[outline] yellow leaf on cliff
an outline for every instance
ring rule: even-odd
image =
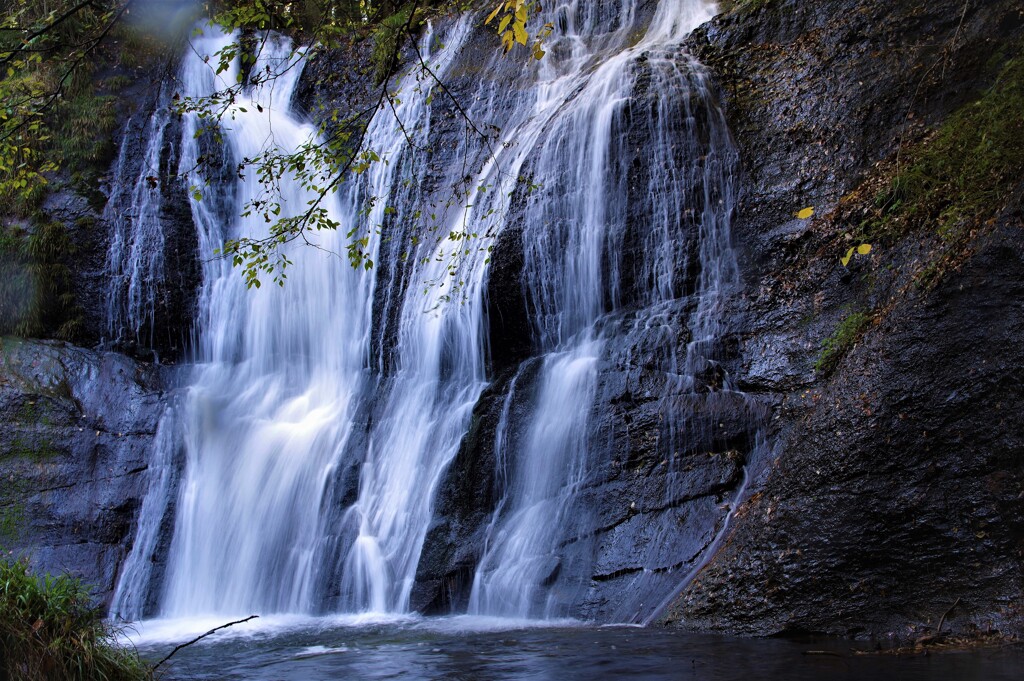
[[[796,215],[797,218],[802,219],[808,219],[814,215],[814,207],[808,207],[799,211]]]
[[[845,267],[847,266],[852,258],[855,248],[850,248],[845,257],[841,258],[841,264]]]

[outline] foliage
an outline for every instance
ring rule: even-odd
[[[78,165],[103,161],[104,139],[112,129],[113,117],[108,104],[96,98],[92,76],[97,65],[104,61],[98,49],[127,9],[125,2],[108,1],[80,2],[73,0],[12,0],[0,13],[0,133],[0,198],[16,215],[27,216],[34,212],[44,195],[52,173],[66,164]]]
[[[485,20],[485,24],[490,24],[497,19],[497,32],[500,36],[504,51],[506,54],[517,44],[526,46],[530,38],[527,25],[532,14],[536,14],[540,7],[540,2],[528,2],[524,0],[501,0]],[[538,60],[544,57],[543,41],[553,32],[553,25],[549,23],[544,25],[536,35],[531,50],[531,56]]]
[[[115,639],[116,631],[102,619],[87,590],[79,581],[66,575],[38,577],[30,573],[25,563],[4,558],[0,560],[0,675],[12,681],[128,681],[151,678],[150,672],[133,650],[122,647]]]
[[[0,227],[0,334],[12,334],[25,337],[52,334],[59,338],[68,339],[74,337],[82,322],[80,309],[76,306],[69,264],[74,249],[65,226],[58,222],[47,222],[37,225],[30,231],[14,227]]]
[[[203,123],[197,134],[218,138],[220,118],[230,113],[243,90],[277,75],[250,72],[268,29],[294,34],[314,50],[333,48],[350,39],[368,35],[374,40],[373,58],[380,96],[366,109],[344,117],[337,109],[323,112],[317,135],[293,154],[270,150],[254,159],[246,159],[237,172],[254,171],[265,189],[263,196],[244,207],[244,215],[262,215],[269,226],[267,237],[227,241],[220,253],[242,268],[248,285],[258,287],[263,273],[282,284],[289,261],[279,248],[289,241],[306,238],[307,230],[339,229],[321,205],[322,199],[335,190],[347,174],[364,172],[369,165],[383,161],[372,149],[363,148],[366,127],[376,111],[395,106],[397,96],[395,78],[406,45],[416,52],[416,34],[426,12],[454,6],[451,0],[413,0],[404,6],[391,0],[213,0],[204,6],[214,12],[211,22],[229,31],[242,30],[243,40],[215,55],[214,68],[223,73],[236,58],[241,63],[237,82],[208,98],[176,98],[177,113],[195,113]],[[23,217],[35,214],[55,170],[67,167],[73,177],[88,181],[92,177],[81,169],[101,164],[110,151],[106,141],[115,119],[112,99],[97,92],[92,75],[97,54],[116,64],[131,64],[135,55],[151,49],[143,34],[125,27],[124,21],[133,0],[14,0],[0,15],[0,64],[7,75],[0,75],[0,97],[7,104],[0,112],[0,197],[17,203],[14,213]],[[540,8],[537,2],[510,0],[499,3],[490,17],[507,52],[512,46],[530,42],[527,23]],[[284,173],[292,174],[317,197],[301,215],[282,218],[275,188]],[[348,257],[355,267],[372,267],[366,249],[373,226],[349,229]],[[535,35],[530,54],[539,59],[544,55],[542,44],[553,28],[546,24]],[[468,201],[461,188],[453,188],[453,205]],[[469,131],[489,139],[463,113]],[[422,77],[437,79],[427,64],[422,63]],[[437,88],[463,111],[441,82]],[[202,187],[193,187],[193,198],[202,199]],[[463,244],[456,244],[452,252],[464,252]],[[470,235],[456,232],[454,242]]]
[[[842,265],[846,267],[855,255],[867,255],[871,253],[873,245],[864,243],[854,247],[850,247],[845,255],[840,260]]]
[[[873,316],[865,312],[853,312],[844,318],[834,332],[822,342],[821,351],[814,367],[817,372],[828,373],[832,371],[838,363],[860,338],[873,320]]]
[[[385,18],[378,23],[373,32],[373,50],[371,56],[371,62],[374,68],[374,77],[377,84],[381,84],[390,76],[393,69],[392,63],[393,57],[400,48],[407,32],[418,30],[420,23],[420,16],[414,3],[410,3],[397,12]]]
[[[401,86],[418,94],[431,87],[450,99],[464,120],[467,135],[478,135],[490,144],[491,136],[478,129],[420,54],[416,35],[432,8],[430,3],[416,0],[397,8],[387,2],[372,5],[379,12],[389,6],[396,11],[371,21],[365,13],[362,24],[373,40],[372,59],[378,91],[370,106],[347,115],[338,108],[317,111],[318,129],[310,138],[295,151],[287,152],[271,147],[252,158],[243,159],[238,173],[253,173],[262,188],[261,194],[243,207],[242,217],[261,216],[269,227],[266,237],[245,237],[226,241],[218,252],[242,269],[247,286],[260,288],[263,275],[283,286],[289,261],[281,246],[299,238],[308,243],[307,233],[323,230],[337,230],[343,226],[331,218],[321,201],[348,178],[366,172],[373,164],[389,162],[374,150],[364,146],[367,125],[377,111],[396,111]],[[235,59],[240,65],[237,82],[210,96],[200,98],[178,97],[175,101],[179,114],[195,114],[202,123],[196,134],[218,139],[221,118],[245,109],[233,108],[245,89],[277,76],[272,73],[245,73],[261,49],[265,34],[259,34],[251,45],[235,44],[223,49],[211,59],[218,74],[227,71]],[[365,224],[375,204],[386,198],[370,196],[354,225],[346,225],[346,254],[353,267],[370,269],[375,265],[369,255],[369,242],[381,226]],[[289,176],[315,197],[299,215],[283,215],[276,189],[284,176]],[[266,2],[243,11],[216,15],[212,21],[224,28],[238,28],[241,21],[261,28],[272,23]],[[311,35],[308,30],[303,37],[315,46],[303,56],[314,59],[319,46],[334,44],[355,29],[333,20],[320,23]],[[467,240],[478,235],[469,230],[447,233],[447,238],[452,241],[451,254],[468,254]],[[476,188],[454,186],[446,207],[465,205]],[[401,84],[397,76],[406,47],[413,55],[414,68]],[[410,145],[416,146],[396,115],[396,123]],[[438,227],[435,213],[427,229],[435,232]],[[193,187],[193,197],[202,200],[202,187]],[[411,220],[428,222],[426,214],[418,213]],[[385,206],[384,216],[396,214],[395,207]]]
[[[9,70],[8,76],[0,81],[0,98],[5,104],[0,110],[0,203],[12,207],[16,213],[24,215],[33,210],[41,202],[47,181],[45,175],[56,169],[56,165],[44,156],[45,143],[50,139],[49,127],[38,102],[45,94],[48,84],[47,80],[36,63],[26,62],[22,71],[18,73]]]

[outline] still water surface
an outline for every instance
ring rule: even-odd
[[[373,680],[377,679],[478,681],[519,680],[594,680],[613,679],[722,681],[731,680],[879,680],[1020,681],[1024,676],[1024,650],[1017,648],[914,656],[850,655],[853,644],[847,641],[809,642],[772,639],[747,639],[687,634],[659,628],[599,627],[568,621],[541,624],[473,617],[379,619],[368,616],[336,618],[266,618],[222,631],[180,651],[160,669],[168,680],[243,679],[260,681]],[[176,646],[225,621],[180,621],[151,621],[137,624],[131,638],[145,657],[157,661]],[[808,650],[830,650],[830,655],[807,654]]]

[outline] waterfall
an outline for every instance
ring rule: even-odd
[[[131,550],[122,567],[122,578],[118,581],[112,601],[111,616],[125,620],[138,619],[147,609],[154,562],[151,558],[157,551],[161,530],[174,487],[174,458],[176,443],[176,428],[174,408],[168,408],[162,416],[157,429],[147,471],[148,487],[139,516],[139,528]]]
[[[620,306],[620,263],[617,258],[630,234],[643,240],[644,261],[635,286],[645,305],[655,308],[682,295],[676,279],[686,268],[687,243],[699,242],[701,273],[696,293],[702,311],[693,316],[694,337],[710,337],[720,292],[736,284],[735,262],[729,247],[728,220],[734,202],[725,164],[734,154],[718,110],[709,113],[718,127],[709,131],[687,130],[689,138],[675,139],[663,132],[674,118],[693,121],[692,107],[712,108],[714,101],[697,65],[680,52],[679,44],[691,30],[713,16],[713,7],[701,2],[661,2],[643,38],[631,46],[627,30],[610,51],[605,42],[602,62],[575,88],[571,100],[557,102],[558,109],[534,154],[533,173],[550,182],[527,207],[523,241],[526,258],[524,281],[533,313],[537,345],[543,358],[532,419],[512,457],[516,463],[474,579],[469,612],[524,617],[549,617],[567,614],[566,605],[551,588],[561,565],[560,547],[573,537],[565,532],[570,512],[591,462],[589,420],[600,363],[606,359],[601,321]],[[632,126],[651,126],[644,162],[654,169],[645,187],[631,187],[629,126],[623,120],[632,113]],[[566,73],[582,72],[596,55],[580,47],[588,44],[586,32],[569,24],[560,39],[573,45]],[[641,232],[630,229],[630,201],[642,202],[646,221]],[[642,97],[654,98],[648,121],[631,110]],[[685,233],[687,211],[702,211],[694,233]],[[685,377],[693,374],[695,361],[689,357],[677,371]],[[712,137],[702,145],[697,136],[700,131]]]
[[[146,335],[152,339],[157,295],[164,278],[164,233],[159,214],[163,197],[161,189],[166,173],[162,172],[161,156],[166,142],[165,135],[170,119],[167,97],[162,92],[154,111],[142,125],[141,136],[146,142],[140,158],[134,161],[129,153],[131,136],[127,134],[115,162],[110,195],[103,215],[104,221],[112,226],[107,258],[107,271],[112,279],[107,298],[107,329],[113,339],[118,340],[127,334],[137,340]],[[130,119],[126,129],[130,133],[134,126]]]
[[[669,385],[662,400],[667,461],[685,421],[678,399],[695,395],[719,353],[721,303],[739,282],[729,237],[735,151],[702,69],[682,50],[684,36],[715,13],[705,0],[661,0],[654,10],[639,0],[574,1],[547,6],[541,19],[557,26],[543,61],[521,64],[488,47],[490,78],[474,78],[474,91],[460,91],[468,118],[498,132],[486,140],[450,122],[439,86],[414,66],[400,78],[401,96],[374,115],[362,143],[382,159],[326,197],[323,207],[344,228],[307,235],[318,248],[287,243],[283,253],[294,262],[285,285],[249,289],[229,261],[213,257],[225,240],[266,235],[262,217],[240,217],[242,207],[265,191],[250,169],[238,177],[232,169],[268,150],[292,151],[315,137],[315,129],[290,107],[305,57],[282,38],[268,35],[260,44],[254,68],[277,76],[245,91],[227,109],[216,140],[193,114],[183,117],[178,173],[203,196],[190,199],[204,269],[196,323],[196,359],[185,393],[162,425],[163,457],[154,469],[134,548],[122,572],[114,610],[129,618],[146,614],[147,594],[157,590],[158,614],[169,617],[282,613],[407,611],[441,480],[470,430],[475,408],[488,384],[487,289],[492,239],[521,229],[524,261],[521,282],[533,331],[534,355],[508,383],[494,444],[499,501],[488,521],[468,601],[471,614],[545,618],[571,614],[580,595],[551,587],[566,578],[563,553],[573,541],[581,490],[598,457],[592,423],[604,366],[632,361],[612,341],[623,330],[657,339],[657,367]],[[194,38],[181,68],[182,97],[203,97],[236,82],[240,65],[216,74],[216,54],[239,37],[214,33]],[[466,15],[445,30],[443,47],[430,27],[417,48],[442,82],[452,82],[472,68],[474,15]],[[139,254],[124,256],[129,243],[157,238],[119,228],[109,267],[118,274],[149,266]],[[367,255],[378,267],[355,270],[344,259],[347,226],[367,227]],[[287,173],[278,182],[283,216],[298,214],[314,196]],[[149,573],[161,521],[173,511],[174,527],[162,584]],[[637,576],[644,599],[662,598],[679,580],[660,567]],[[183,451],[184,473],[176,485],[164,475],[173,451]],[[358,490],[348,499],[338,488],[346,471],[356,471]],[[165,127],[155,113],[149,124],[158,159]],[[526,426],[514,426],[509,415],[520,401],[526,404]],[[144,188],[132,212],[142,215],[153,198]],[[646,149],[638,150],[631,130],[644,130]],[[199,159],[219,159],[213,168],[199,173]],[[652,605],[620,618],[644,618]]]
[[[160,613],[178,617],[197,613],[306,612],[312,610],[323,491],[351,432],[351,424],[366,383],[366,346],[373,281],[370,275],[344,266],[330,254],[343,252],[343,236],[329,231],[311,237],[322,250],[288,246],[285,253],[296,262],[285,286],[248,290],[230,262],[212,257],[225,238],[261,237],[262,219],[240,218],[241,206],[258,197],[263,189],[251,170],[228,186],[211,188],[234,203],[226,213],[202,199],[193,198],[193,219],[198,228],[205,267],[199,318],[199,359],[180,415],[186,460]],[[290,113],[289,103],[301,70],[301,58],[286,40],[269,37],[262,45],[253,68],[257,72],[269,69],[276,77],[247,91],[223,117],[222,134],[228,159],[252,159],[269,149],[292,151],[313,137],[314,128]],[[238,63],[218,77],[206,59],[236,40],[238,36],[213,34],[196,40],[182,70],[183,94],[200,98],[236,82]],[[196,116],[187,116],[183,132],[182,170],[193,186],[204,187],[195,165],[200,152]],[[315,194],[287,176],[279,185],[283,217],[302,212]],[[334,195],[322,204],[332,219],[348,223],[353,212]],[[227,224],[219,216],[234,216]]]
[[[347,511],[344,522],[356,528],[356,537],[343,563],[341,607],[351,611],[406,611],[423,540],[430,522],[434,491],[467,428],[470,413],[485,385],[482,336],[482,288],[485,254],[477,250],[454,264],[443,255],[444,241],[439,246],[428,245],[414,257],[408,290],[400,301],[393,352],[394,371],[378,389],[378,408],[360,475],[358,501]],[[431,167],[422,159],[408,159],[409,166],[398,162],[411,151],[392,118],[385,115],[376,118],[368,131],[370,147],[383,150],[391,165],[377,168],[371,182],[374,196],[387,195],[388,189],[401,185],[391,173],[405,171],[418,180],[410,186],[422,186]],[[429,101],[432,83],[404,95],[394,115],[424,143],[430,134]],[[468,36],[471,24],[465,17],[453,29],[439,58],[432,61],[432,69],[443,78],[460,45]],[[442,282],[454,266],[456,281],[461,281],[465,304],[448,303],[446,290],[434,285],[421,290],[418,282]],[[393,224],[412,219],[417,192],[399,192],[398,199],[389,204],[398,211]],[[433,36],[430,32],[421,42],[421,54],[429,51]],[[382,224],[385,216],[371,217],[370,225]],[[383,204],[374,207],[383,213]]]

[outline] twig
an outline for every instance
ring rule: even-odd
[[[926,71],[918,83],[908,106],[907,115],[901,127],[896,154],[896,172],[899,173],[901,157],[907,125],[907,123],[913,115],[913,107],[925,82],[936,67],[942,64],[940,79],[944,79],[946,69],[963,25],[971,0],[965,0],[963,11],[956,29],[952,37],[943,50],[942,58],[931,65]]]
[[[939,621],[938,625],[936,629],[936,635],[938,636],[941,632],[942,627],[946,618],[952,613],[956,606],[960,603],[961,599],[962,598],[958,597],[951,607],[942,615]]]
[[[943,67],[940,77],[944,79],[946,68],[949,62],[951,51],[955,48],[955,44],[963,26],[966,15],[970,4],[970,0],[965,0],[963,11],[961,15],[959,23],[950,42],[945,51]]]
[[[227,623],[214,628],[190,641],[179,645],[173,649],[170,653],[151,668],[151,671],[154,671],[180,650],[194,644],[220,630],[239,624],[246,622],[259,617],[258,615],[252,615],[247,618]]]
[[[26,51],[28,47],[34,39],[43,35],[56,27],[86,7],[93,5],[93,0],[86,0],[72,7],[63,14],[50,23],[45,25],[30,33],[21,40],[20,44],[4,54],[0,61],[0,65],[5,65],[12,62],[17,54]]]

